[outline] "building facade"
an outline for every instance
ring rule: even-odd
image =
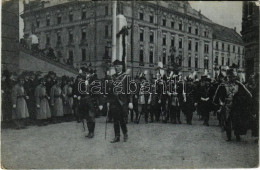
[[[2,66],[2,70],[7,69],[11,71],[17,71],[18,65],[18,61],[19,53],[18,49],[19,33],[19,7],[18,0],[10,0],[8,1],[3,1],[2,6],[2,60],[1,64]]]
[[[183,2],[174,1],[170,2],[164,1],[159,1],[155,2],[151,1],[122,1],[117,3],[117,13],[122,14],[126,17],[128,25],[131,29],[127,38],[127,50],[126,54],[127,58],[127,67],[132,68],[134,76],[137,72],[147,70],[150,76],[154,76],[159,62],[163,62],[163,69],[167,70],[172,67],[171,62],[173,61],[179,65],[183,74],[187,75],[196,70],[199,75],[203,74],[206,68],[212,77],[213,76],[215,55],[218,51],[212,47],[218,40],[214,41],[214,23],[199,12],[191,8],[188,2],[182,1]],[[85,65],[90,66],[97,70],[98,74],[102,77],[105,71],[103,66],[105,57],[107,59],[111,58],[112,24],[112,2],[106,1],[90,1],[86,2],[78,1],[72,1],[56,3],[48,3],[44,4],[39,1],[34,1],[34,6],[30,3],[25,5],[25,11],[22,15],[25,25],[24,31],[25,37],[33,33],[39,37],[39,41],[40,49],[47,49],[51,46],[55,51],[56,55],[60,58],[60,62],[64,62],[72,65],[76,68]],[[219,38],[219,41],[223,41],[238,46],[236,42],[231,42]]]
[[[244,45],[241,36],[236,32],[236,28],[232,29],[225,27],[220,25],[214,24],[213,29],[213,62],[214,72],[219,69],[220,66],[231,66],[234,64],[236,64],[241,72],[244,72],[245,62],[244,56],[245,52]],[[214,76],[216,76],[215,73]]]
[[[259,73],[259,8],[255,3],[257,2],[243,2],[243,12],[242,25],[242,29],[241,34],[244,42],[245,48],[245,61],[246,74],[247,76],[254,73]]]

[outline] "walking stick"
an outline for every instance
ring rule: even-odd
[[[107,113],[106,117],[105,130],[105,141],[106,139],[107,125],[108,119],[109,107],[107,107]]]

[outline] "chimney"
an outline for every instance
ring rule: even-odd
[[[234,27],[234,31],[236,31],[236,27]]]

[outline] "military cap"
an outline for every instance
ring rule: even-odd
[[[123,65],[123,62],[118,60],[115,60],[113,63],[114,67],[116,65]]]

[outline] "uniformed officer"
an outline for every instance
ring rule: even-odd
[[[91,89],[95,80],[95,78],[93,70],[89,69],[85,69],[84,72],[86,72],[86,76],[84,82],[78,82],[80,87],[79,92],[80,92],[78,97],[80,101],[79,107],[79,111],[81,115],[83,123],[84,126],[84,118],[87,122],[88,131],[89,133],[85,137],[89,138],[93,138],[94,136],[95,125],[96,109],[94,103],[97,103],[97,96],[91,92],[93,91],[89,90]]]
[[[197,95],[198,110],[202,115],[202,117],[204,121],[203,125],[209,126],[209,122],[208,124],[209,119],[209,115],[211,104],[209,91],[210,89],[210,84],[209,80],[206,75],[202,76],[201,77],[201,82],[197,92],[198,96]]]
[[[131,106],[129,105],[133,103],[129,100],[131,100],[131,96],[126,93],[127,80],[126,80],[128,76],[126,73],[123,73],[123,62],[119,61],[120,60],[115,60],[113,63],[115,70],[116,74],[112,75],[112,83],[110,84],[111,88],[108,89],[110,89],[108,98],[108,106],[113,116],[114,122],[114,126],[115,138],[110,142],[112,143],[119,142],[120,140],[120,126],[124,136],[124,142],[126,142],[128,138],[127,128],[126,123],[126,116],[128,112],[128,106]],[[123,88],[118,88],[121,87]]]
[[[238,81],[236,74],[236,69],[232,68],[231,68],[227,70],[227,80],[229,80],[225,83],[220,84],[213,99],[213,102],[220,105],[223,109],[222,108],[222,113],[226,119],[224,121],[224,127],[226,131],[227,139],[227,141],[231,141],[232,133],[232,129],[234,129],[234,133],[237,141],[240,141],[240,135],[245,135],[248,128],[249,116],[249,102],[251,101],[252,95],[249,91],[242,83]]]

